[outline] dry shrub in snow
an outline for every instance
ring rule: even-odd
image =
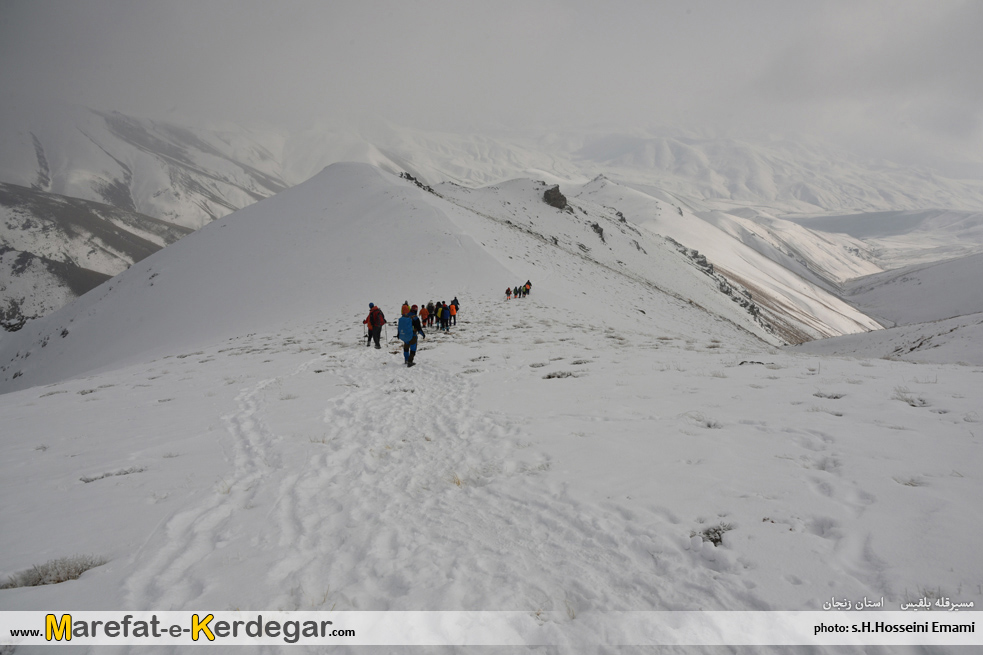
[[[49,561],[41,565],[35,565],[30,569],[11,576],[8,582],[0,585],[1,589],[55,584],[79,578],[86,570],[105,564],[108,560],[89,555],[78,555]]]
[[[721,546],[723,534],[728,531],[734,529],[734,525],[729,523],[721,523],[716,525],[705,528],[701,531],[695,531],[691,532],[690,537],[700,536],[703,541],[707,541],[711,543],[715,546]]]
[[[903,386],[899,386],[895,388],[893,397],[891,398],[902,401],[913,407],[928,407],[930,404],[925,398],[914,396],[908,388]]]

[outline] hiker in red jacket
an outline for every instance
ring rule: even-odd
[[[382,328],[386,321],[383,312],[376,306],[372,303],[369,303],[370,311],[367,317],[363,322],[367,325],[368,329],[367,340],[366,346],[368,347],[374,338],[376,349],[381,349],[380,340]]]

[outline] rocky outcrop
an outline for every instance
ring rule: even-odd
[[[558,185],[554,185],[546,190],[543,197],[544,201],[551,206],[561,210],[567,209],[568,205],[566,197],[560,192]]]

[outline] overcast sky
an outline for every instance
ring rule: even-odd
[[[0,0],[0,87],[3,96],[28,102],[58,100],[143,116],[192,122],[209,120],[262,121],[296,127],[318,120],[377,114],[403,125],[433,128],[581,126],[601,123],[620,129],[657,125],[736,131],[793,130],[917,157],[953,151],[978,160],[983,154],[983,2],[972,0],[845,0],[589,1],[529,0],[377,1],[205,0]]]

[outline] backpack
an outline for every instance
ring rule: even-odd
[[[404,315],[398,321],[398,338],[404,342],[408,342],[412,340],[414,336],[414,332],[413,319],[408,315]]]

